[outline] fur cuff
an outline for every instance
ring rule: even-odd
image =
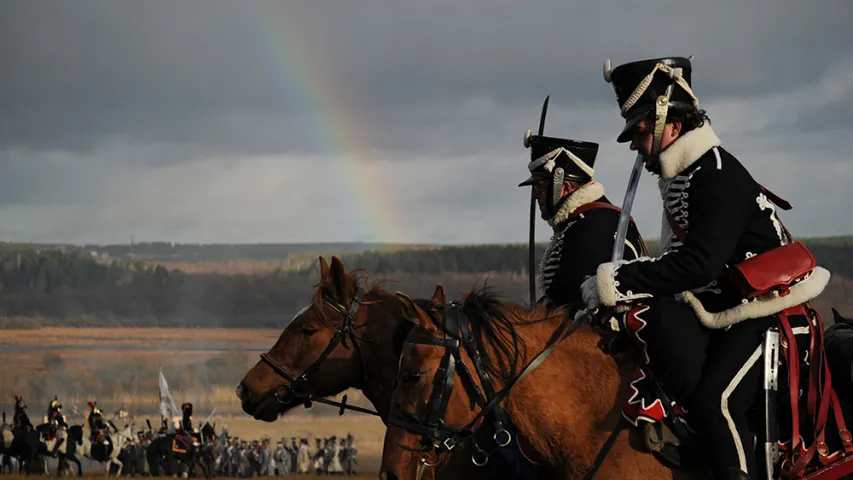
[[[678,138],[663,151],[659,155],[659,161],[661,169],[661,177],[666,180],[671,179],[693,164],[709,150],[720,145],[722,143],[706,120],[706,124],[689,132]]]
[[[789,308],[809,301],[821,294],[827,285],[831,276],[829,271],[821,267],[816,267],[809,278],[792,287],[789,294],[783,297],[775,296],[764,298],[742,304],[721,312],[711,313],[707,311],[695,295],[689,292],[684,292],[680,298],[690,305],[703,325],[711,329],[722,329],[746,320],[770,316]]]
[[[625,260],[616,263],[610,262],[600,264],[597,270],[597,280],[596,285],[597,289],[597,293],[603,305],[611,307],[615,305],[620,295],[616,288],[615,274],[618,266],[627,263]]]

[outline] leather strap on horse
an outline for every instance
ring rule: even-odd
[[[616,441],[620,432],[626,427],[628,426],[628,422],[621,414],[616,425],[599,451],[592,467],[583,478],[583,480],[592,480],[600,468]]]
[[[781,468],[783,476],[800,479],[817,454],[819,463],[825,466],[831,464],[829,448],[825,442],[825,433],[830,407],[832,409],[845,454],[853,453],[853,438],[848,430],[836,395],[832,386],[831,373],[822,348],[823,342],[823,318],[808,304],[792,307],[777,315],[787,344],[787,354],[785,358],[788,365],[792,418],[792,441],[789,457],[783,461]],[[810,363],[807,398],[807,411],[813,435],[812,444],[807,448],[800,443],[799,424],[799,367],[800,361],[796,339],[790,324],[789,315],[804,315],[807,321],[810,334],[809,359]],[[804,450],[803,455],[798,453]]]

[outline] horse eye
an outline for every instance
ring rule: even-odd
[[[317,329],[312,328],[308,327],[306,327],[302,329],[302,333],[307,336],[310,336],[315,334],[316,332],[317,334]]]
[[[415,384],[419,382],[422,374],[419,372],[413,372],[405,374],[403,379],[405,383],[411,384]]]

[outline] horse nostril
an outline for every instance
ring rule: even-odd
[[[248,390],[243,382],[241,382],[236,388],[235,392],[237,396],[241,401],[241,402],[245,402],[247,399],[248,394]]]
[[[391,471],[386,470],[381,473],[380,478],[382,480],[398,480],[398,477]]]

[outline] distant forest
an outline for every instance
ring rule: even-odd
[[[381,247],[366,251],[353,251],[357,244],[303,246],[291,251],[291,255],[301,255],[303,260],[287,268],[280,267],[252,274],[226,275],[214,272],[189,273],[151,261],[116,258],[79,249],[38,246],[0,245],[0,328],[36,328],[44,326],[278,327],[308,302],[318,277],[318,257],[304,258],[308,251],[323,252],[327,259],[338,253],[347,269],[362,268],[372,274],[372,279],[390,279],[389,289],[405,291],[416,297],[427,297],[438,283],[443,284],[453,298],[477,284],[488,282],[508,300],[523,302],[527,299],[526,245],[504,245]],[[815,304],[826,314],[831,306],[847,314],[853,313],[853,237],[803,240],[814,253],[819,263],[833,273],[832,284]]]

